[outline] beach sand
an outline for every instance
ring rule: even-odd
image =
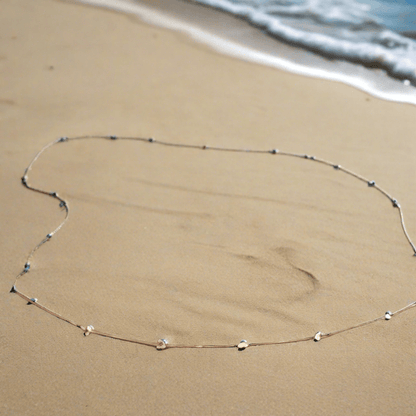
[[[0,415],[196,415],[254,414],[259,415],[413,415],[416,411],[414,388],[416,380],[416,309],[318,342],[238,349],[171,349],[164,351],[96,336],[83,337],[82,331],[39,310],[9,292],[31,249],[64,218],[55,200],[29,191],[19,183],[25,168],[41,146],[59,137],[92,134],[147,137],[188,144],[282,150],[311,154],[333,161],[374,180],[401,202],[410,236],[416,237],[416,142],[414,138],[415,106],[382,101],[342,84],[303,77],[223,56],[181,34],[148,25],[133,17],[68,2],[45,0],[3,0],[0,26],[1,52],[1,217]],[[72,212],[68,224],[33,258],[31,272],[19,280],[18,289],[79,324],[128,337],[153,341],[166,337],[171,343],[210,344],[276,341],[312,336],[318,331],[331,332],[394,311],[416,300],[414,276],[416,258],[400,227],[398,211],[376,190],[337,170],[307,160],[271,155],[219,153],[163,147],[148,143],[100,140],[61,143],[48,151],[34,167],[29,181],[67,199]]]

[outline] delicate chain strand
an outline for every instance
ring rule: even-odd
[[[82,330],[85,336],[92,334],[108,338],[155,348],[159,350],[175,348],[236,348],[243,350],[249,347],[289,344],[314,340],[316,341],[358,328],[369,325],[381,320],[390,320],[392,316],[406,311],[416,306],[415,301],[394,312],[387,311],[384,315],[346,328],[327,333],[317,332],[314,336],[298,339],[270,342],[249,342],[242,340],[238,344],[198,345],[169,344],[164,338],[154,342],[133,339],[107,333],[97,330],[91,325],[83,326],[39,303],[38,299],[29,297],[17,289],[17,280],[30,271],[30,262],[37,250],[52,238],[54,234],[58,232],[69,219],[69,206],[67,201],[62,198],[55,192],[50,192],[31,186],[28,182],[28,175],[34,164],[45,151],[56,144],[69,141],[91,139],[124,140],[136,141],[153,143],[164,146],[226,152],[269,154],[301,158],[330,166],[366,183],[381,193],[390,200],[394,208],[398,209],[402,231],[413,251],[413,255],[416,256],[416,248],[407,231],[405,225],[403,211],[398,201],[374,182],[350,170],[326,160],[307,155],[281,151],[277,149],[267,150],[259,150],[235,148],[225,148],[166,142],[150,138],[107,136],[80,136],[71,138],[62,137],[46,145],[39,151],[26,169],[22,178],[22,184],[28,189],[52,197],[60,202],[60,207],[65,209],[65,217],[61,223],[31,250],[23,270],[17,276],[10,292],[15,293],[30,304],[34,305],[45,312]]]

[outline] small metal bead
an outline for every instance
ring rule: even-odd
[[[375,181],[368,181],[368,186],[370,187],[374,187],[375,185]]]
[[[49,195],[53,197],[57,197],[58,196],[56,192],[51,192]]]
[[[27,185],[27,176],[23,176],[21,179],[22,183],[25,185]]]
[[[247,340],[241,340],[239,344],[238,343],[237,347],[240,351],[246,349],[248,346],[249,348],[249,342],[248,344]]]
[[[24,272],[26,273],[29,272],[30,268],[30,264],[29,262],[25,264]]]
[[[10,291],[10,293],[16,293],[16,289],[15,285],[13,285]]]
[[[390,320],[392,316],[392,312],[391,311],[387,311],[386,313],[385,311],[385,320]]]
[[[53,234],[49,233],[49,235],[48,233],[46,237],[49,241],[50,238],[52,238]]]
[[[38,299],[36,298],[31,298],[29,302],[28,301],[27,305],[31,305],[33,303],[37,303]]]
[[[59,142],[64,142],[68,140],[68,137],[61,137],[59,140]]]
[[[66,202],[65,201],[61,201],[59,205],[59,207],[63,207],[66,206]]]
[[[334,169],[338,170],[342,167],[339,165],[334,165],[334,167],[333,165]]]
[[[269,152],[272,154],[276,154],[280,151],[277,149],[273,149]]]
[[[309,157],[306,153],[303,157],[306,159],[309,159]]]
[[[208,146],[204,145],[202,147],[203,150],[207,149],[207,147]]]
[[[322,334],[321,332],[317,332],[314,337],[314,342],[319,342],[321,340]]]
[[[156,348],[158,350],[162,350],[167,348],[168,341],[165,339],[159,339],[157,343]]]
[[[148,141],[150,142],[154,142],[154,139],[153,138],[149,138]]]
[[[309,159],[311,160],[315,160],[316,159],[315,156],[310,156]]]
[[[92,325],[88,325],[85,330],[84,332],[84,336],[88,336],[93,330],[94,332],[94,327]]]
[[[392,199],[392,201],[393,207],[398,208],[400,205],[396,199]]]
[[[111,137],[110,135],[110,139],[113,140],[117,140],[117,136],[112,135]]]

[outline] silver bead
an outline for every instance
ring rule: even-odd
[[[269,152],[272,154],[276,154],[280,151],[277,149],[273,149]]]
[[[165,339],[159,339],[157,343],[156,348],[158,350],[162,350],[167,348],[168,341]]]
[[[88,336],[90,333],[94,331],[94,327],[92,325],[88,325],[85,330],[84,332],[84,336]]]
[[[246,341],[248,340],[241,340],[239,344],[237,346],[238,349],[241,350],[242,350],[246,349],[250,344]]]
[[[392,313],[391,311],[387,311],[384,316],[385,320],[390,320],[392,317]]]
[[[50,234],[47,234],[46,238],[48,239],[52,238],[53,234],[52,233],[48,233]]]
[[[314,337],[314,341],[316,342],[320,341],[323,334],[321,332],[317,332]]]
[[[64,142],[68,140],[68,137],[61,137],[59,140],[59,142]]]
[[[338,170],[342,167],[339,165],[334,165],[334,167],[333,165],[334,169]]]
[[[375,185],[375,181],[368,181],[368,186],[370,187],[374,187]]]
[[[30,264],[28,261],[25,265],[24,270],[25,273],[29,272],[30,268]]]

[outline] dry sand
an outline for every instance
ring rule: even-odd
[[[62,135],[107,134],[153,137],[176,142],[270,149],[274,148],[317,155],[348,167],[376,181],[401,201],[410,235],[416,237],[416,142],[413,137],[416,107],[380,101],[352,88],[336,83],[305,78],[225,57],[179,34],[151,27],[129,16],[73,4],[48,0],[3,0],[0,26],[1,52],[1,220],[0,415],[212,415],[244,414],[281,415],[412,415],[416,413],[415,383],[416,379],[416,308],[386,321],[314,343],[232,350],[157,350],[95,336],[83,337],[81,331],[26,304],[9,291],[31,248],[64,218],[55,201],[28,191],[19,183],[24,169],[41,146]],[[91,140],[57,145],[40,160],[31,177],[32,183],[61,194],[72,206],[70,222],[36,255],[31,272],[19,282],[19,289],[83,325],[93,324],[96,329],[148,340],[165,338],[174,343],[223,343],[282,340],[332,331],[400,308],[415,300],[415,260],[400,228],[397,212],[381,194],[341,172],[300,159],[244,154],[223,154],[157,147],[150,144]]]

